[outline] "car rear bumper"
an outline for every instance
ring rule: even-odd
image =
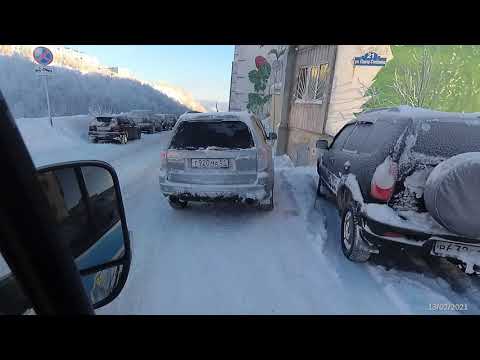
[[[160,189],[164,196],[176,196],[184,200],[199,201],[232,200],[230,201],[260,201],[268,198],[271,191],[271,185],[253,184],[218,185],[192,184],[170,182],[160,175],[159,179]]]
[[[422,254],[455,259],[466,264],[470,263],[469,272],[480,274],[480,241],[444,234],[437,234],[433,231],[430,233],[417,231],[409,228],[402,228],[383,223],[369,217],[364,214],[360,216],[360,234],[363,240],[373,249],[380,249],[386,246],[397,246],[403,248],[407,248],[414,252]],[[448,255],[436,252],[435,245],[438,241],[456,246],[474,248],[479,250],[474,253],[470,253],[467,255],[459,253],[452,253]]]
[[[89,131],[88,134],[89,138],[100,140],[109,141],[120,141],[120,135],[124,134],[124,132],[109,132],[93,131]]]

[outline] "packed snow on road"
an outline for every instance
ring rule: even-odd
[[[125,145],[88,143],[87,134],[89,117],[85,116],[55,117],[53,129],[46,118],[16,119],[36,166],[71,160],[105,160],[114,167],[119,176],[129,229],[133,232],[132,244],[133,252],[132,267],[124,289],[117,299],[96,312],[100,314],[431,314],[435,304],[465,304],[463,313],[480,313],[479,279],[468,276],[441,258],[426,259],[403,253],[390,257],[377,256],[367,263],[361,264],[350,262],[343,256],[340,246],[340,218],[334,205],[327,200],[315,198],[318,177],[314,167],[294,167],[287,156],[275,157],[275,210],[266,213],[240,204],[216,204],[194,203],[183,210],[173,210],[159,190],[158,178],[160,163],[160,152],[170,135],[170,131],[145,136]],[[459,313],[445,310],[444,314]]]

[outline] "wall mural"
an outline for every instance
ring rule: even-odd
[[[368,109],[401,105],[407,105],[415,107],[421,107],[450,112],[480,112],[480,46],[476,45],[396,45],[391,47],[393,57],[376,75],[366,94],[368,99],[362,108]]]
[[[248,94],[248,99],[247,108],[249,112],[259,115],[269,115],[269,110],[267,105],[270,101],[272,97],[272,86],[274,91],[279,90],[279,84],[281,84],[283,76],[283,56],[286,51],[287,47],[284,46],[271,49],[268,54],[274,57],[271,63],[263,56],[259,55],[254,58],[255,69],[251,70],[248,74],[249,81],[253,84],[253,91]],[[265,45],[259,45],[260,49]]]
[[[256,56],[255,59],[255,63],[256,69],[250,71],[248,74],[249,81],[254,84],[254,92],[250,92],[248,95],[248,100],[247,109],[251,112],[257,115],[264,112],[263,110],[264,106],[271,98],[271,94],[265,93],[267,86],[268,81],[271,74],[271,66],[266,59],[262,56]]]

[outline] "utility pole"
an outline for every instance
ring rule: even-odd
[[[53,122],[51,114],[50,99],[49,100],[48,83],[47,76],[46,74],[43,76],[44,80],[44,87],[46,95],[48,112],[49,120],[52,127],[53,127]]]

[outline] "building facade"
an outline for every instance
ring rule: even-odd
[[[296,165],[309,165],[316,161],[316,153],[315,142],[320,138],[332,139],[345,123],[354,118],[355,114],[362,111],[362,107],[371,97],[367,92],[378,72],[392,56],[390,46],[370,45],[285,45],[281,46],[269,45],[236,45],[232,69],[231,86],[229,106],[230,111],[249,111],[270,119],[273,127],[278,133],[277,154],[287,153]],[[262,105],[256,107],[255,101]],[[272,65],[264,65],[265,61]]]

